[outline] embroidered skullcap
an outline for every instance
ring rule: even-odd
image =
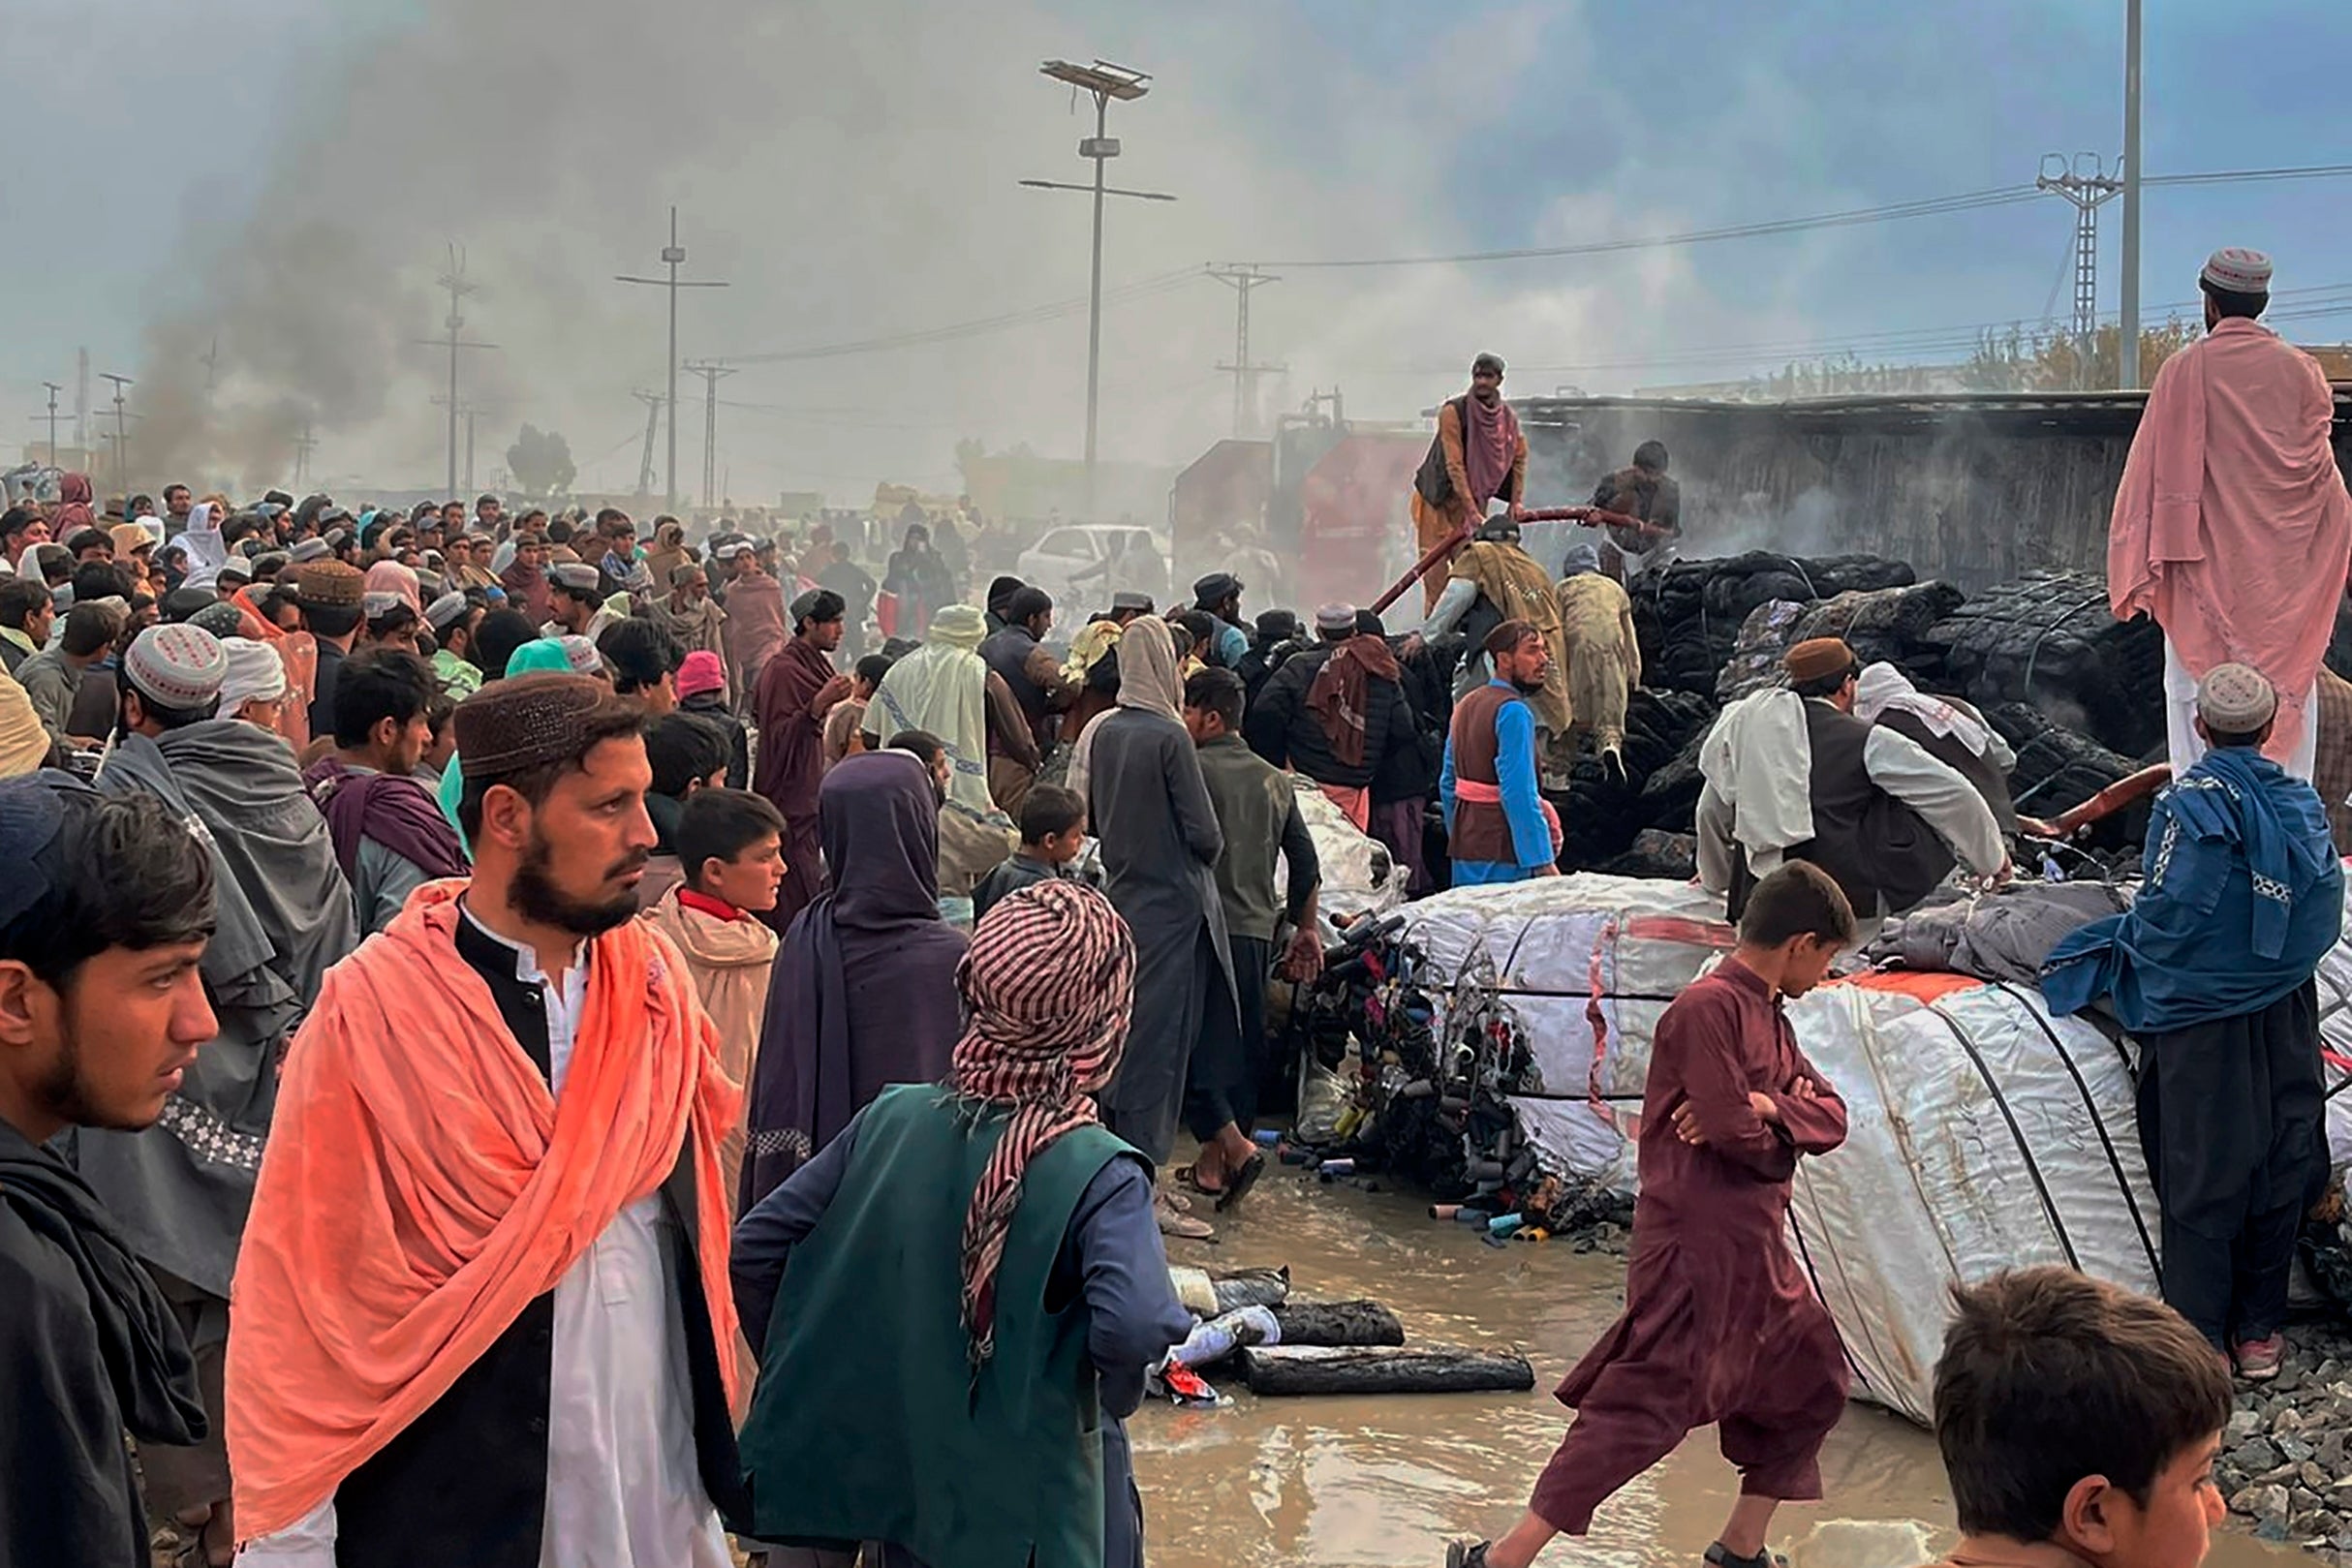
[[[1315,624],[1318,631],[1351,635],[1357,623],[1353,605],[1338,602],[1322,604],[1315,611]]]
[[[1491,658],[1499,659],[1513,652],[1523,643],[1531,638],[1541,638],[1541,632],[1532,623],[1524,619],[1504,620],[1487,635],[1482,646]]]
[[[565,634],[557,640],[572,673],[594,676],[604,669],[604,664],[601,655],[593,640],[582,634]]]
[[[216,600],[186,619],[186,624],[205,630],[222,639],[240,638],[244,630],[245,612],[238,606],[227,600]]]
[[[144,698],[177,713],[203,709],[216,701],[228,672],[228,657],[219,638],[191,623],[169,623],[142,630],[123,656],[123,676]]]
[[[724,666],[718,655],[708,650],[696,650],[686,656],[675,678],[676,693],[682,698],[723,690],[726,683]]]
[[[2226,292],[2246,294],[2263,294],[2270,291],[2274,268],[2271,259],[2264,253],[2241,247],[2226,247],[2213,252],[2201,270],[2201,284]]]
[[[1156,607],[1152,597],[1143,593],[1123,591],[1114,594],[1111,602],[1113,612],[1133,611],[1146,614],[1153,613]]]
[[[226,582],[250,583],[255,577],[255,569],[249,559],[232,553],[216,571],[216,581]]]
[[[498,779],[577,755],[577,736],[584,719],[613,696],[609,687],[597,679],[574,674],[535,673],[511,676],[486,686],[458,704],[453,719],[462,776],[467,780]]]
[[[219,695],[222,714],[232,714],[248,701],[282,699],[288,688],[282,660],[271,643],[238,637],[223,644],[228,666]]]
[[[550,579],[560,588],[590,594],[595,593],[600,584],[600,574],[597,568],[583,563],[560,563],[549,569]]]
[[[441,596],[430,602],[425,608],[424,619],[437,631],[445,630],[462,618],[470,602],[462,592],[452,592]]]
[[[1799,642],[1789,649],[1783,659],[1783,668],[1790,681],[1801,685],[1852,671],[1858,666],[1854,653],[1842,639],[1835,637],[1817,637]]]
[[[2228,735],[2245,735],[2258,731],[2275,718],[2277,702],[2274,687],[2260,672],[2243,663],[2228,662],[2210,669],[2198,688],[2198,713],[2211,732]]]
[[[363,614],[371,621],[401,607],[404,602],[403,597],[396,593],[386,591],[363,592],[361,600]]]
[[[302,566],[297,575],[297,600],[302,605],[327,607],[353,607],[360,605],[365,592],[363,575],[358,569],[347,563],[330,560],[316,560]]]
[[[289,558],[294,565],[303,565],[324,560],[330,552],[330,546],[324,538],[313,537],[299,540],[291,547]]]

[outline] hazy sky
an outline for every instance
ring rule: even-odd
[[[1018,178],[1084,178],[1068,92],[1036,77],[1040,58],[1107,56],[1155,73],[1151,97],[1113,108],[1114,182],[1178,194],[1176,204],[1114,203],[1106,247],[1103,449],[1111,457],[1183,463],[1231,427],[1232,292],[1184,271],[1204,262],[1439,254],[1679,232],[2029,182],[2044,151],[2120,151],[2122,0],[1988,0],[1964,8],[1865,3],[1406,4],[1398,0],[1202,0],[1198,3],[636,0],[15,0],[8,45],[40,109],[4,177],[0,452],[38,437],[42,380],[73,383],[76,347],[133,376],[156,444],[210,452],[219,477],[276,473],[292,429],[315,422],[318,471],[353,485],[438,482],[444,359],[413,343],[440,327],[432,279],[455,240],[484,292],[465,305],[469,331],[503,347],[467,358],[488,476],[521,419],[565,431],[590,483],[627,488],[663,354],[661,296],[608,279],[655,269],[668,202],[682,206],[690,271],[733,284],[685,300],[683,354],[724,357],[892,336],[1074,300],[1086,291],[1087,201],[1017,188]],[[2053,200],[1973,213],[1618,256],[1389,269],[1292,270],[1255,295],[1253,351],[1290,367],[1266,386],[1269,409],[1338,383],[1352,415],[1405,417],[1455,388],[1470,352],[1503,353],[1518,393],[1721,379],[1874,334],[2065,313],[2070,209]],[[739,499],[805,485],[851,500],[882,477],[950,484],[958,436],[1075,456],[1082,436],[1083,312],[1001,331],[815,360],[750,365],[722,384],[721,457]],[[2150,5],[2146,154],[2151,174],[2352,162],[2339,64],[2352,54],[2352,9],[2273,1],[2219,8]],[[2351,282],[2352,179],[2151,191],[2144,296],[2151,306],[2191,298],[2197,261],[2222,242],[2273,250],[2281,291]],[[689,379],[679,430],[682,474],[699,477],[701,384]],[[2352,306],[2281,324],[2305,342],[2352,336]],[[206,403],[195,358],[219,335],[222,384]],[[2108,206],[2101,300],[2113,308],[2118,205]]]

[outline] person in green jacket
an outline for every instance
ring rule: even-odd
[[[739,1313],[761,1365],[758,1390],[740,1440],[751,1506],[740,1532],[799,1550],[784,1562],[846,1562],[858,1542],[882,1543],[884,1563],[988,1568],[1142,1568],[1142,1520],[1122,1419],[1140,1404],[1146,1370],[1192,1326],[1174,1296],[1153,1210],[1151,1166],[1100,1125],[1093,1096],[1110,1078],[1126,1046],[1136,959],[1130,931],[1103,896],[1074,881],[1048,880],[1007,896],[976,934],[956,977],[969,1018],[944,1085],[893,1086],[736,1225],[731,1264]]]

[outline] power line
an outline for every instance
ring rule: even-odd
[[[2041,194],[2029,184],[1808,217],[1569,246],[1466,253],[1449,256],[1325,260],[1251,263],[1325,270],[1556,258],[1666,248],[1729,239],[1848,227],[2027,203]],[[1063,319],[1089,309],[1089,297],[1079,296],[1024,309],[919,330],[731,356],[737,365],[791,362],[884,352],[977,336]],[[2143,184],[2180,186],[2352,176],[2352,164],[2151,176]],[[1104,290],[1104,304],[1130,302],[1165,293],[1208,273],[1205,266],[1186,266]]]
[[[1092,296],[1081,296],[973,321],[897,334],[733,356],[734,364],[773,363],[836,357],[978,336],[1012,327],[1060,320],[1089,310]],[[1205,274],[1202,267],[1189,266],[1104,291],[1103,304],[1125,303],[1172,291]]]

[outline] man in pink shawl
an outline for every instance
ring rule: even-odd
[[[1497,498],[1509,504],[1514,521],[1522,518],[1528,448],[1515,415],[1500,394],[1505,367],[1498,355],[1481,353],[1472,362],[1470,390],[1439,407],[1438,432],[1416,477],[1409,504],[1419,548],[1424,555],[1449,537],[1467,541]],[[1424,576],[1425,613],[1433,611],[1447,582],[1444,572],[1434,570]]]
[[[2123,474],[2112,517],[2108,568],[2111,605],[2120,620],[2145,610],[2156,620],[2166,638],[2165,692],[2170,758],[2176,776],[2186,772],[2206,751],[2194,728],[2197,684],[2216,665],[2240,661],[2263,673],[2277,692],[2279,713],[2265,753],[2306,782],[2312,775],[2316,739],[2316,679],[2352,565],[2352,503],[2331,448],[2333,397],[2320,365],[2257,322],[2269,301],[2273,263],[2261,253],[2229,247],[2213,254],[2200,275],[2209,336],[2168,358],[2157,374]]]

